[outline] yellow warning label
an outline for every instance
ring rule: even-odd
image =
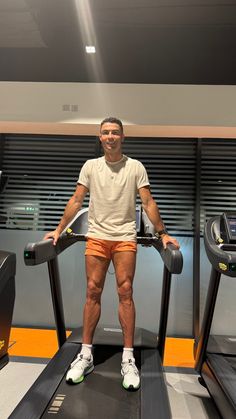
[[[4,347],[5,343],[5,340],[0,340],[0,350]]]
[[[219,268],[224,271],[228,270],[227,269],[227,265],[224,263],[219,263]]]

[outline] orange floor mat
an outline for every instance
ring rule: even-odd
[[[18,328],[12,328],[11,330],[8,355],[17,356],[35,357],[46,358],[52,358],[58,349],[57,339],[57,335],[55,330],[38,329]],[[67,336],[72,332],[68,331]]]
[[[194,361],[193,350],[194,340],[185,338],[184,339],[180,338],[168,338],[167,336],[165,347],[164,366],[170,366],[194,368]]]
[[[12,328],[11,330],[9,346],[9,355],[16,356],[51,358],[56,352],[58,348],[56,330],[37,329],[17,328]],[[194,364],[193,351],[193,339],[166,338],[164,362],[164,366],[172,366],[193,368]],[[67,336],[71,333],[69,330]]]

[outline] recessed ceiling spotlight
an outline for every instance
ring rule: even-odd
[[[92,46],[87,46],[85,47],[86,53],[91,54],[97,53],[96,52],[96,50],[95,46],[94,46],[90,45]]]

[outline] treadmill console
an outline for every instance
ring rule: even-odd
[[[236,244],[236,212],[227,212],[222,214],[222,223],[221,227],[222,231],[222,236],[224,236],[224,241],[227,243],[231,244]]]

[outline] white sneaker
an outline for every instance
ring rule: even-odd
[[[82,382],[84,379],[85,375],[86,375],[93,371],[94,367],[93,363],[93,359],[92,355],[88,358],[83,355],[84,354],[79,354],[75,360],[71,363],[70,370],[67,372],[66,379],[67,382],[76,384]]]
[[[139,372],[135,364],[135,358],[131,358],[127,360],[129,361],[123,362],[121,364],[121,374],[124,378],[122,384],[125,389],[130,390],[135,390],[139,388],[140,386],[140,379]]]

